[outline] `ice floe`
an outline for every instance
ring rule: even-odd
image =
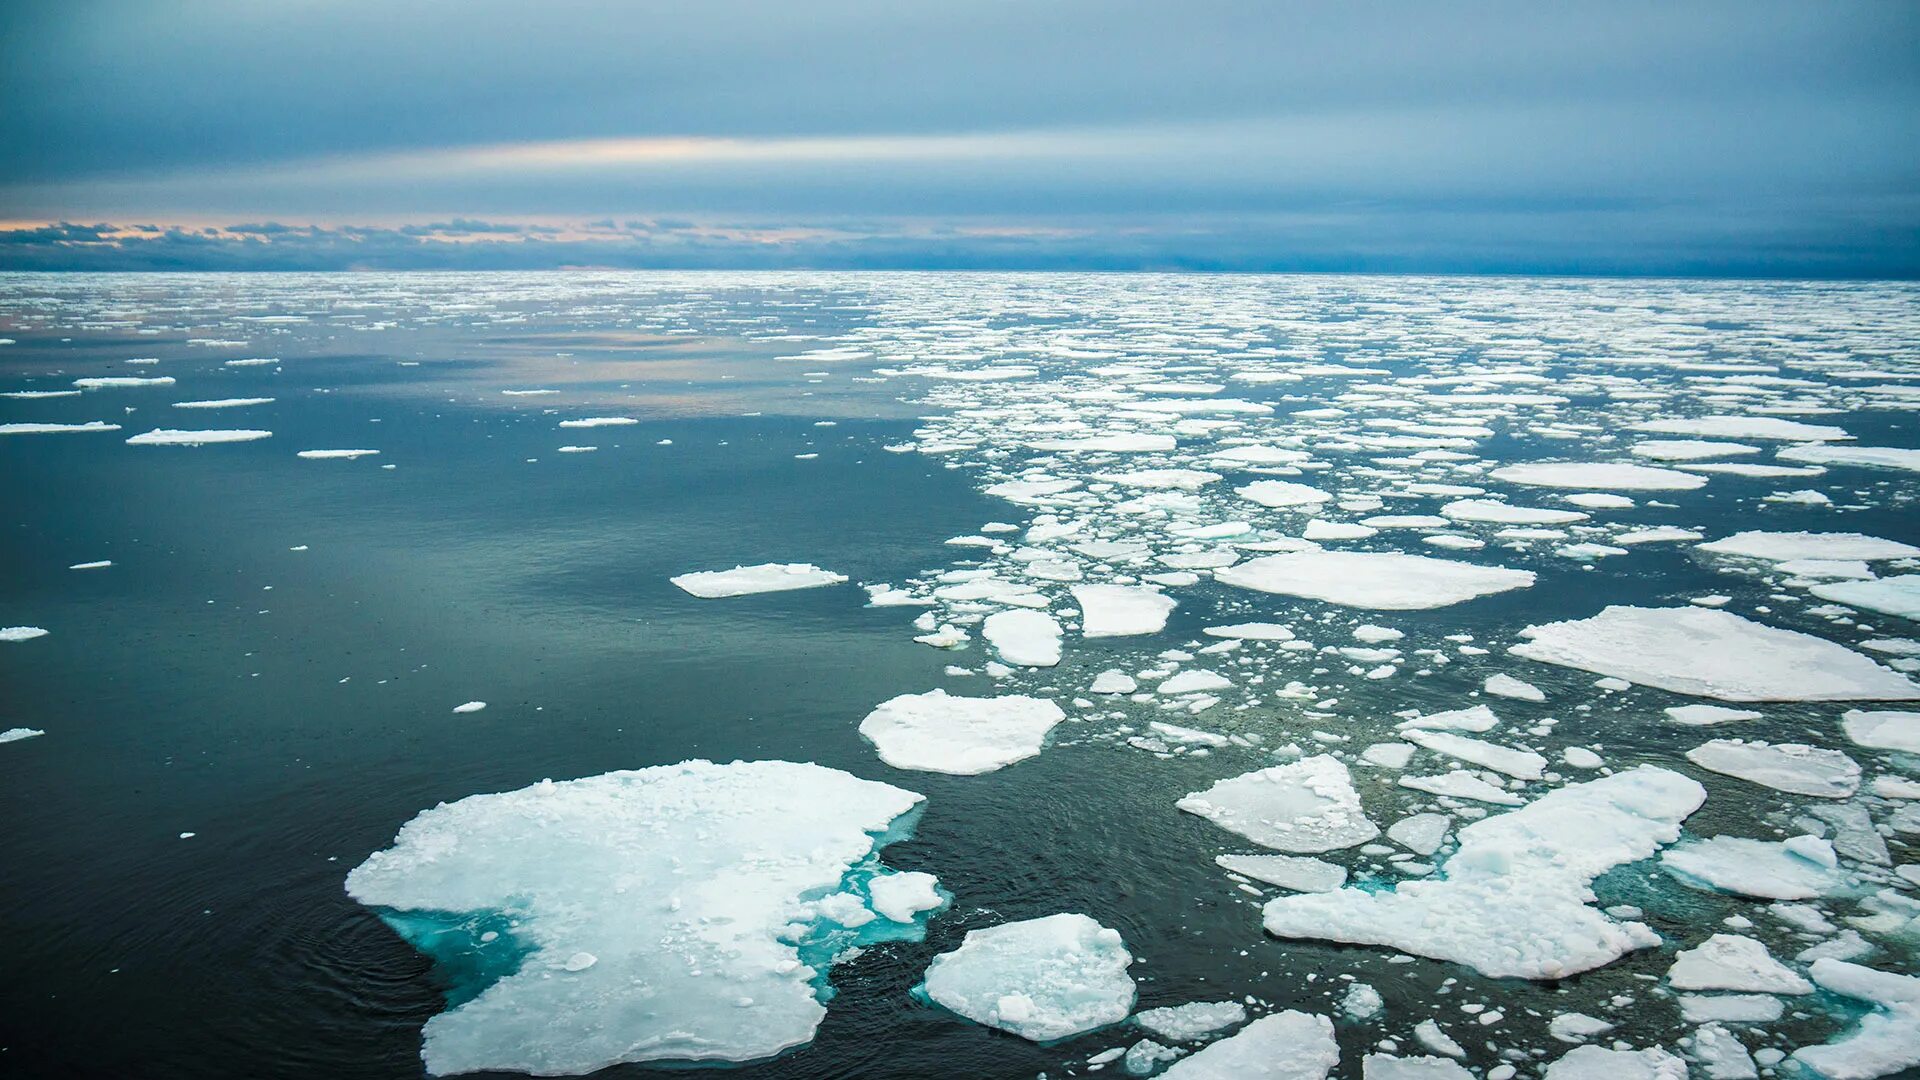
[[[1164,1080],[1323,1080],[1341,1058],[1330,1020],[1323,1016],[1290,1010],[1255,1019],[1231,1037],[1219,1041],[1178,1062],[1161,1074]]]
[[[1643,923],[1614,920],[1592,906],[1591,880],[1614,866],[1643,859],[1678,837],[1681,822],[1704,802],[1705,790],[1693,780],[1659,767],[1645,766],[1558,789],[1519,810],[1482,819],[1458,831],[1458,849],[1444,862],[1445,879],[1401,882],[1391,890],[1348,888],[1328,893],[1281,897],[1267,903],[1263,923],[1274,936],[1390,946],[1409,953],[1466,964],[1489,976],[1554,979],[1604,965],[1631,950],[1658,944],[1659,937]]]
[[[272,431],[253,429],[227,429],[205,430],[154,429],[124,440],[130,445],[175,446],[194,446],[255,441],[272,437]]]
[[[1527,571],[1391,552],[1304,551],[1261,557],[1218,570],[1214,577],[1223,583],[1264,592],[1303,597],[1354,607],[1378,610],[1415,610],[1447,606],[1486,595],[1532,586],[1536,575]]]
[[[723,598],[762,593],[796,590],[839,584],[847,580],[846,576],[806,563],[770,564],[739,566],[729,570],[695,572],[676,576],[669,579],[673,584],[691,595],[702,598]]]
[[[869,877],[889,872],[873,861],[879,835],[921,801],[918,794],[816,765],[771,761],[718,764],[695,761],[469,797],[422,812],[402,828],[392,847],[375,853],[347,876],[346,889],[356,900],[383,910],[394,927],[424,951],[483,965],[499,977],[475,996],[427,1021],[422,1054],[433,1075],[497,1069],[548,1075],[588,1073],[623,1061],[751,1061],[809,1041],[826,1011],[815,984],[833,949],[808,960],[797,943],[816,927],[804,917],[807,898],[840,892],[866,910],[848,881],[858,867]]]
[[[1082,609],[1082,634],[1087,637],[1105,637],[1153,634],[1163,629],[1177,602],[1153,586],[1079,585],[1069,590]]]
[[[997,611],[982,622],[982,634],[1006,663],[1031,667],[1049,667],[1059,664],[1061,656],[1061,627],[1053,617],[1042,612],[1029,610]]]
[[[1669,469],[1626,463],[1539,462],[1515,464],[1494,469],[1489,475],[1495,479],[1519,485],[1582,490],[1694,490],[1707,484],[1704,477]]]
[[[1686,752],[1687,759],[1702,767],[1780,791],[1823,798],[1844,798],[1852,795],[1859,785],[1861,772],[1859,765],[1842,752],[1803,744],[1770,744],[1766,742],[1721,739],[1711,741]]]
[[[874,744],[882,760],[897,768],[965,775],[989,772],[1039,754],[1048,732],[1066,716],[1052,701],[1020,695],[993,697],[958,697],[937,689],[926,693],[899,695],[877,706],[861,723],[858,731]]]
[[[1753,622],[1726,611],[1696,607],[1664,608],[1609,606],[1594,617],[1527,627],[1520,634],[1529,641],[1509,648],[1514,655],[1683,693],[1734,701],[1906,700],[1920,697],[1920,684],[1842,646],[1810,635]]]
[[[1291,853],[1316,853],[1354,846],[1375,838],[1380,831],[1363,811],[1346,766],[1330,755],[1318,755],[1219,781],[1205,791],[1192,793],[1176,801],[1177,808],[1203,817],[1268,848]]]
[[[1136,985],[1126,970],[1133,960],[1119,933],[1082,914],[1065,913],[969,931],[959,948],[935,957],[926,970],[921,990],[929,999],[963,1017],[1038,1042],[1054,1041],[1124,1020],[1131,1010]]]

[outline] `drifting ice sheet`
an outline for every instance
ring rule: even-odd
[[[426,925],[414,938],[429,950],[451,949],[466,963],[488,952],[471,919],[449,926],[445,914],[487,913],[516,920],[510,937],[496,938],[501,967],[511,964],[515,944],[526,951],[515,969],[467,1001],[427,1021],[423,1053],[428,1072],[441,1075],[493,1068],[546,1075],[587,1073],[623,1061],[749,1061],[810,1041],[825,1011],[810,981],[817,975],[791,942],[802,899],[842,889],[855,866],[871,866],[877,835],[922,800],[914,793],[808,763],[692,761],[466,798],[425,811],[403,827],[391,848],[375,853],[347,876],[346,889],[359,902],[388,910],[397,929]],[[855,895],[846,906],[871,914]]]
[[[1340,1061],[1331,1021],[1323,1016],[1290,1010],[1257,1019],[1231,1037],[1219,1041],[1178,1062],[1161,1075],[1164,1080],[1323,1080]]]
[[[1679,836],[1681,822],[1705,800],[1704,788],[1690,779],[1662,768],[1644,766],[1603,778],[1558,789],[1522,809],[1481,820],[1458,831],[1458,850],[1444,863],[1445,879],[1403,882],[1389,892],[1349,887],[1335,892],[1278,898],[1266,904],[1264,924],[1274,936],[1390,946],[1409,953],[1464,963],[1490,976],[1554,979],[1602,966],[1628,951],[1657,944],[1660,938],[1642,923],[1614,921],[1592,906],[1591,880],[1612,867],[1642,859]]]
[[[1535,576],[1533,572],[1390,552],[1305,551],[1262,557],[1216,571],[1215,579],[1230,585],[1271,593],[1304,597],[1352,607],[1380,610],[1412,610],[1442,607],[1485,595],[1532,586]]]
[[[1132,961],[1119,933],[1082,914],[1066,913],[970,931],[958,949],[935,957],[926,971],[922,990],[928,998],[965,1018],[1038,1042],[1058,1040],[1126,1019],[1134,998],[1135,986],[1126,969]]]
[[[879,705],[860,723],[859,732],[874,743],[882,760],[897,768],[967,775],[989,772],[1040,753],[1046,734],[1066,716],[1052,701],[1017,695],[981,698],[949,696],[942,688],[927,693],[900,695]]]
[[[694,572],[669,578],[672,583],[691,595],[702,598],[723,598],[744,595],[819,587],[846,582],[846,577],[807,563],[769,564],[740,566],[730,570]]]
[[[1664,608],[1610,606],[1591,618],[1526,627],[1520,635],[1531,640],[1509,649],[1515,655],[1687,694],[1737,701],[1902,700],[1920,698],[1920,687],[1905,677],[1835,643],[1793,631],[1766,626],[1724,611],[1696,607]]]
[[[1316,853],[1348,847],[1373,839],[1380,831],[1365,815],[1345,765],[1326,754],[1221,780],[1204,792],[1191,793],[1176,802],[1178,809],[1193,813],[1269,848],[1293,853]]]

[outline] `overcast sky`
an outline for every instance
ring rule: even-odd
[[[1162,267],[1872,276],[1920,274],[1920,11],[1916,2],[1558,3],[857,2],[362,0],[8,0],[0,15],[0,266],[267,267],[634,265]]]

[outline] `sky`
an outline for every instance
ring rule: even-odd
[[[1920,277],[1920,4],[1907,1],[1462,3],[1074,0],[865,2],[501,0],[6,0],[0,10],[0,269],[305,269],[627,267],[1150,269],[1862,277]]]

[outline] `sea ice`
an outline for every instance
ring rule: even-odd
[[[303,459],[316,460],[345,459],[349,460],[367,456],[379,455],[380,451],[372,449],[324,449],[320,450],[306,450],[297,452],[296,456]]]
[[[1816,585],[1809,590],[1817,597],[1854,607],[1920,621],[1920,574],[1906,574],[1869,581],[1847,581]]]
[[[1402,882],[1391,890],[1349,887],[1330,893],[1280,897],[1266,904],[1264,926],[1274,936],[1390,946],[1414,954],[1464,963],[1490,976],[1554,979],[1602,966],[1630,950],[1656,945],[1660,938],[1643,923],[1615,921],[1592,906],[1591,880],[1614,866],[1643,859],[1679,836],[1681,822],[1704,802],[1705,790],[1691,779],[1659,767],[1643,766],[1602,778],[1562,787],[1521,809],[1480,820],[1458,831],[1458,850],[1444,863],[1445,878]]]
[[[982,634],[1005,662],[1019,666],[1050,667],[1058,664],[1061,656],[1061,628],[1054,618],[1042,612],[1023,609],[997,612],[984,620],[981,629]]]
[[[671,583],[695,597],[704,598],[723,598],[762,593],[795,590],[838,584],[849,580],[844,576],[807,563],[739,565],[731,570],[694,572],[670,578]]]
[[[1297,892],[1325,892],[1341,887],[1346,881],[1347,873],[1344,867],[1308,856],[1223,854],[1215,857],[1216,864],[1228,871]]]
[[[130,445],[196,446],[261,440],[272,437],[271,431],[252,429],[188,430],[172,429],[154,429],[124,440]]]
[[[1826,1044],[1799,1048],[1792,1059],[1828,1080],[1857,1080],[1896,1075],[1920,1065],[1920,977],[1874,969],[1838,960],[1816,959],[1810,969],[1814,981],[1829,992],[1872,1003],[1877,1009],[1864,1016],[1849,1034]]]
[[[1823,852],[1806,843],[1772,842],[1725,836],[1681,842],[1660,855],[1661,867],[1684,883],[1765,899],[1798,900],[1844,893],[1848,888],[1847,877],[1836,869],[1830,846]]]
[[[1761,718],[1764,714],[1756,711],[1702,704],[1668,707],[1663,710],[1673,722],[1687,726],[1707,726]]]
[[[1390,552],[1301,551],[1258,558],[1216,571],[1215,578],[1223,583],[1264,592],[1304,597],[1354,607],[1381,610],[1415,610],[1446,606],[1485,595],[1531,586],[1535,578],[1533,572]]]
[[[1920,556],[1920,547],[1857,533],[1828,533],[1747,531],[1696,546],[1695,550],[1778,562],[1798,560],[1876,560]]]
[[[1547,761],[1542,755],[1529,751],[1518,750],[1446,732],[1408,728],[1403,731],[1403,738],[1433,752],[1521,779],[1534,780],[1544,776]]]
[[[1474,1074],[1450,1058],[1434,1056],[1403,1058],[1380,1053],[1365,1055],[1362,1062],[1362,1080],[1474,1080]]]
[[[1637,490],[1690,490],[1699,488],[1707,482],[1706,477],[1664,468],[1624,463],[1528,462],[1497,468],[1489,474],[1492,478],[1516,484],[1566,489]]]
[[[1082,634],[1088,638],[1153,634],[1163,629],[1177,602],[1153,587],[1114,585],[1077,585],[1069,590],[1082,608]]]
[[[0,424],[0,435],[77,433],[115,431],[120,430],[122,426],[101,421],[92,421],[79,424],[25,422]]]
[[[0,732],[0,743],[8,743],[45,735],[45,730],[24,727],[15,727]]]
[[[1162,1074],[1163,1080],[1323,1080],[1338,1063],[1340,1056],[1331,1021],[1323,1016],[1290,1010],[1255,1019],[1234,1035],[1209,1046],[1175,1064]]]
[[[1735,739],[1721,739],[1708,742],[1687,752],[1687,759],[1704,768],[1788,793],[1827,798],[1844,798],[1853,794],[1859,786],[1861,771],[1857,763],[1842,752],[1800,744],[1771,744],[1761,741],[1748,742]]]
[[[1546,695],[1538,687],[1510,675],[1497,673],[1485,679],[1483,686],[1485,692],[1496,696],[1539,703],[1546,701]]]
[[[1821,465],[1845,465],[1913,471],[1920,471],[1920,449],[1854,446],[1807,445],[1784,448],[1775,456],[1782,460]]]
[[[1066,716],[1054,702],[1026,696],[958,697],[937,689],[923,694],[901,694],[877,706],[860,724],[859,733],[874,743],[882,760],[897,768],[965,775],[987,773],[1040,753],[1046,734]]]
[[[1587,519],[1590,515],[1581,512],[1517,506],[1493,500],[1481,499],[1461,499],[1442,506],[1440,512],[1442,516],[1457,521],[1504,524],[1529,525],[1563,524]]]
[[[1669,983],[1677,989],[1801,995],[1813,992],[1812,984],[1774,959],[1762,943],[1752,938],[1728,934],[1714,934],[1699,946],[1679,952],[1667,975]]]
[[[427,1021],[422,1054],[435,1076],[494,1069],[548,1075],[588,1073],[623,1061],[754,1061],[809,1041],[825,1012],[814,983],[821,975],[794,945],[804,898],[843,888],[856,866],[878,875],[875,838],[923,799],[914,793],[809,763],[692,761],[470,797],[424,811],[403,827],[391,848],[373,854],[347,876],[346,889],[357,901],[389,912],[388,921],[423,950],[457,956],[463,967],[489,955],[469,916],[479,912],[514,920],[491,965],[502,975],[476,996]]]
[[[1920,713],[1893,711],[1872,711],[1850,710],[1842,716],[1843,729],[1851,742],[1863,747],[1889,750],[1920,755]]]
[[[1813,425],[1769,417],[1723,415],[1692,418],[1679,418],[1650,421],[1631,425],[1632,430],[1654,433],[1703,436],[1715,438],[1752,439],[1803,442],[1852,439],[1843,428],[1821,425]]]
[[[1297,853],[1316,853],[1354,846],[1374,838],[1380,831],[1365,815],[1345,765],[1329,755],[1318,755],[1219,781],[1204,792],[1191,793],[1177,801],[1176,806],[1275,850]]]
[[[1543,1080],[1688,1080],[1688,1068],[1684,1060],[1658,1047],[1639,1050],[1617,1049],[1586,1045],[1575,1048],[1546,1067]]]
[[[1302,484],[1276,480],[1260,480],[1236,489],[1237,494],[1260,505],[1272,508],[1286,508],[1316,506],[1333,498],[1327,492]]]
[[[1246,1021],[1245,1007],[1236,1002],[1195,1002],[1184,1005],[1143,1010],[1132,1018],[1139,1026],[1169,1042],[1191,1042]]]
[[[22,642],[49,635],[49,631],[43,628],[35,626],[14,626],[10,627],[0,627],[0,642]]]
[[[1657,608],[1610,606],[1594,617],[1526,627],[1520,635],[1531,640],[1509,648],[1514,655],[1683,693],[1739,701],[1900,700],[1920,698],[1920,685],[1838,644],[1797,632],[1763,625],[1725,611],[1697,607]]]
[[[1037,1042],[1058,1040],[1126,1019],[1134,999],[1136,985],[1126,971],[1132,960],[1118,933],[1081,914],[1065,913],[969,931],[959,948],[935,957],[927,968],[922,987],[927,998],[964,1017]]]

